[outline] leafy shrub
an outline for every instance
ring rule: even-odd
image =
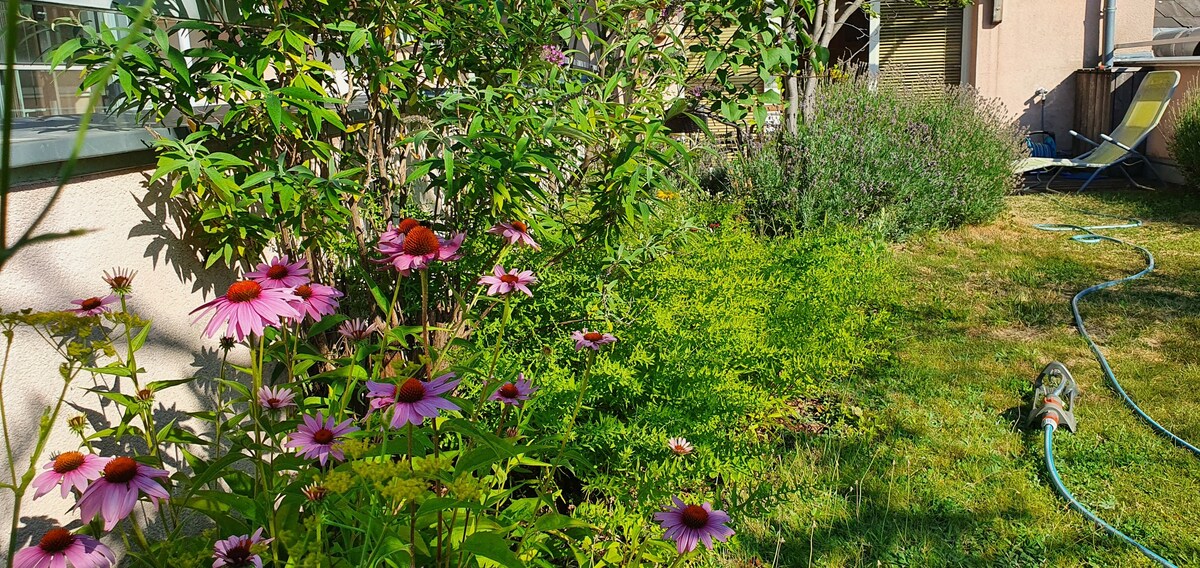
[[[856,225],[889,238],[901,238],[916,231],[945,228],[991,220],[1002,208],[1002,196],[1016,184],[1010,165],[1021,153],[1018,133],[996,103],[981,99],[969,89],[951,88],[938,92],[912,92],[882,85],[872,90],[863,76],[824,84],[819,93],[816,114],[795,137],[778,140],[751,151],[733,163],[735,194],[743,201],[747,218],[761,234],[777,234],[831,223]]]
[[[1194,89],[1190,89],[1185,99],[1173,107],[1174,136],[1170,140],[1168,144],[1172,156],[1181,170],[1188,185],[1193,188],[1200,187],[1200,92]]]
[[[771,240],[757,238],[744,226],[726,222],[712,231],[697,231],[671,255],[641,269],[615,289],[598,286],[609,263],[595,255],[592,262],[552,267],[540,271],[539,302],[511,338],[516,358],[545,384],[539,404],[530,407],[534,424],[544,428],[558,424],[575,391],[578,375],[570,347],[543,336],[560,325],[555,313],[577,313],[622,324],[610,358],[596,364],[581,422],[579,448],[599,470],[585,476],[584,487],[631,506],[656,503],[665,487],[696,484],[725,486],[725,499],[740,493],[727,485],[745,483],[743,496],[771,488],[770,461],[764,443],[815,418],[802,412],[808,401],[839,399],[829,391],[832,382],[852,379],[888,356],[889,314],[883,307],[892,288],[883,247],[860,232],[842,229]],[[698,448],[688,464],[679,464],[666,445],[669,437],[683,436]],[[852,427],[851,401],[838,400],[837,408],[821,419]],[[748,507],[766,507],[770,500],[760,496],[745,499]]]

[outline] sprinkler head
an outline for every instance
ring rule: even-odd
[[[1048,364],[1034,381],[1034,390],[1030,411],[1025,425],[1029,428],[1040,428],[1049,422],[1056,427],[1063,426],[1073,434],[1076,430],[1076,422],[1073,412],[1079,393],[1078,386],[1067,368],[1061,363],[1056,361]]]

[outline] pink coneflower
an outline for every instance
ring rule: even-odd
[[[47,471],[42,473],[32,481],[32,485],[36,488],[34,500],[48,493],[57,485],[61,485],[61,497],[66,498],[73,487],[81,492],[85,491],[90,482],[99,478],[104,467],[109,460],[93,454],[84,454],[77,451],[69,451],[58,455],[44,466]]]
[[[665,511],[655,514],[655,520],[661,523],[665,530],[664,537],[676,541],[679,553],[684,554],[694,550],[698,542],[703,542],[710,551],[713,546],[713,539],[724,541],[735,532],[724,524],[731,520],[724,511],[712,509],[711,504],[706,502],[701,505],[687,505],[677,497],[672,497],[675,507],[670,507]]]
[[[257,568],[263,568],[262,558],[256,553],[256,549],[260,550],[271,542],[272,538],[262,539],[263,528],[259,528],[251,535],[234,536],[218,541],[214,544],[213,563],[212,568],[235,568],[253,566]]]
[[[108,271],[104,271],[104,275],[103,279],[110,287],[113,293],[122,296],[130,294],[132,289],[132,281],[136,275],[136,271],[119,268],[113,268],[111,276]]]
[[[287,407],[292,407],[296,406],[294,399],[294,393],[290,390],[282,386],[278,387],[262,386],[257,393],[259,405],[263,408],[270,410],[280,410]]]
[[[297,299],[293,291],[287,288],[266,288],[254,280],[241,280],[230,285],[226,294],[202,305],[190,313],[202,312],[193,323],[197,322],[211,311],[215,312],[205,330],[205,335],[212,337],[222,325],[226,324],[226,334],[234,337],[239,341],[252,334],[261,335],[265,327],[272,327],[278,324],[281,318],[299,319],[302,315],[289,303]]]
[[[490,395],[488,399],[515,406],[521,406],[525,400],[528,400],[531,395],[538,390],[524,376],[521,372],[516,381],[506,383],[499,388]]]
[[[604,345],[618,341],[613,335],[594,331],[590,331],[586,328],[572,332],[571,337],[575,342],[575,348],[577,351],[586,348],[590,348],[597,351]]]
[[[110,549],[90,536],[73,534],[65,528],[58,527],[47,531],[36,545],[28,547],[16,552],[13,557],[13,568],[66,568],[70,566],[74,568],[109,568],[115,564],[116,558]]]
[[[289,262],[289,257],[285,255],[281,257],[275,257],[268,263],[261,263],[257,265],[256,270],[245,274],[245,278],[256,281],[264,288],[270,289],[277,288],[294,288],[310,281],[309,275],[311,271],[306,266],[306,262],[303,258],[295,262]]]
[[[359,428],[352,426],[352,420],[348,419],[338,425],[332,416],[326,418],[319,411],[315,418],[308,415],[303,416],[303,423],[290,435],[286,447],[298,449],[298,455],[309,459],[316,458],[323,467],[330,456],[339,461],[344,461],[344,454],[338,446],[337,442],[348,433],[359,430]]]
[[[103,469],[103,477],[92,481],[80,498],[77,505],[81,511],[83,523],[88,523],[98,514],[102,514],[104,521],[104,530],[109,531],[133,510],[140,493],[149,497],[152,503],[157,506],[159,499],[165,500],[169,498],[169,493],[153,478],[168,478],[168,472],[141,464],[130,457],[117,457],[108,461]]]
[[[528,286],[537,282],[537,278],[532,271],[520,271],[514,270],[507,272],[500,264],[494,266],[493,275],[486,275],[480,278],[477,284],[489,286],[487,294],[491,296],[500,295],[506,295],[518,290],[532,298],[532,293]]]
[[[671,451],[680,456],[688,455],[694,451],[694,446],[684,438],[680,437],[673,437],[668,440],[668,446]]]
[[[344,296],[340,291],[332,287],[314,283],[298,285],[294,290],[294,294],[299,299],[289,302],[291,306],[297,310],[302,316],[307,317],[314,321],[319,321],[322,317],[336,312],[339,304],[337,298]]]
[[[104,297],[92,297],[84,299],[72,300],[71,303],[80,307],[66,310],[81,316],[95,316],[110,311],[108,307],[112,303],[116,302],[118,298],[114,293]]]
[[[425,418],[435,418],[441,409],[458,411],[459,407],[441,396],[457,387],[460,381],[454,379],[456,373],[447,373],[427,382],[412,377],[399,384],[392,384],[369,381],[367,397],[372,399],[369,407],[373,410],[382,410],[393,406],[393,413],[391,424],[392,428],[399,428],[407,424],[421,425]]]
[[[403,239],[395,238],[388,241],[381,240],[378,246],[379,251],[386,256],[385,261],[389,263],[402,274],[407,275],[413,270],[425,269],[432,261],[450,261],[458,258],[461,245],[465,235],[460,233],[449,239],[444,239],[438,236],[431,230],[423,226],[416,226],[407,231]]]
[[[348,341],[356,342],[367,338],[377,330],[375,324],[368,324],[366,320],[359,318],[343,321],[338,328],[338,333]]]
[[[492,234],[500,235],[511,245],[523,244],[535,250],[540,250],[540,246],[528,233],[529,227],[524,223],[520,221],[513,221],[499,223],[486,231]]]

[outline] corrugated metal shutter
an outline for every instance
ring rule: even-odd
[[[940,89],[945,85],[956,85],[961,83],[963,30],[963,9],[943,6],[918,6],[908,2],[886,2],[881,5],[879,53],[881,80],[884,84],[899,84],[914,90]]]

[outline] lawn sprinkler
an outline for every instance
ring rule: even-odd
[[[1058,493],[1069,502],[1070,507],[1109,533],[1139,550],[1146,557],[1167,568],[1177,568],[1172,563],[1107,523],[1086,508],[1067,490],[1055,467],[1053,451],[1053,434],[1061,425],[1074,434],[1077,426],[1074,413],[1079,393],[1078,385],[1065,365],[1056,361],[1048,364],[1034,381],[1034,392],[1026,425],[1029,429],[1040,427],[1044,434],[1045,463],[1048,475]]]
[[[1066,366],[1054,360],[1045,367],[1034,382],[1034,391],[1031,408],[1026,425],[1029,428],[1049,425],[1053,427],[1063,426],[1071,433],[1076,432],[1076,422],[1073,412],[1079,392],[1078,386]]]

